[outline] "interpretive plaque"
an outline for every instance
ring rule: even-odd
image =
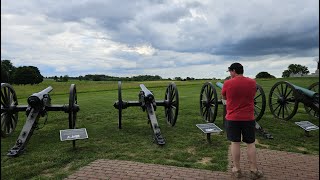
[[[88,138],[88,134],[87,133],[86,128],[83,128],[79,129],[72,129],[60,130],[60,139],[61,141],[72,140],[82,139],[86,139]]]

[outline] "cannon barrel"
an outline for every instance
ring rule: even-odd
[[[143,92],[144,92],[145,98],[147,98],[151,100],[155,98],[154,97],[151,91],[146,88],[144,84],[140,84],[140,87]]]
[[[314,83],[308,88],[303,88],[299,86],[293,84],[287,81],[279,81],[271,88],[269,96],[269,107],[272,114],[277,118],[283,120],[288,120],[292,118],[296,113],[298,109],[298,105],[300,102],[303,103],[308,114],[312,115],[314,117],[318,118],[319,104],[319,82]]]
[[[216,82],[216,84],[221,90],[223,87],[223,83],[220,82]]]
[[[300,90],[302,93],[311,98],[319,97],[318,93],[308,89],[297,86],[291,83],[287,82],[288,83],[292,85],[296,90]]]
[[[45,95],[52,91],[54,89],[50,86],[45,89],[37,93],[35,93],[30,96],[29,96],[27,101],[28,103],[31,107],[35,107],[40,106],[44,97],[44,95]]]

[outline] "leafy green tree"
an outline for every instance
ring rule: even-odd
[[[4,65],[3,67],[1,63],[1,83],[9,83],[9,72],[5,70]]]
[[[289,70],[285,70],[282,74],[282,76],[283,78],[290,77],[291,72]]]
[[[69,78],[69,76],[68,75],[64,75],[62,79],[63,82],[67,82]]]
[[[53,79],[57,82],[58,81],[58,77],[56,76],[55,75]]]
[[[16,67],[14,66],[13,65],[10,60],[1,60],[1,82],[12,83],[13,83],[13,75],[15,71]]]
[[[33,85],[34,84],[38,84],[42,82],[43,81],[43,77],[40,73],[40,72],[37,67],[31,66],[24,66],[16,68],[14,75],[14,83],[17,84],[29,84]]]
[[[298,74],[305,75],[309,73],[309,71],[307,67],[305,66],[299,65],[301,64],[291,64],[287,67],[289,68],[282,73],[282,77],[289,77],[291,73],[294,74]]]
[[[272,75],[267,72],[259,72],[256,76],[256,78],[274,78],[276,77]]]
[[[42,82],[43,81],[43,77],[40,72],[38,68],[34,66],[27,66],[34,71],[34,77],[35,75],[34,80],[34,84],[38,84]]]

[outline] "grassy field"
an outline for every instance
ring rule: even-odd
[[[45,88],[50,85],[54,88],[51,93],[52,104],[64,104],[68,103],[70,83],[75,83],[77,87],[78,103],[80,107],[77,122],[77,128],[86,128],[89,138],[85,140],[78,140],[74,151],[71,142],[61,142],[59,136],[59,130],[68,129],[68,115],[63,112],[48,112],[49,117],[46,125],[41,129],[34,132],[23,154],[16,158],[10,158],[6,156],[7,152],[14,144],[25,122],[26,117],[24,112],[20,112],[18,125],[11,137],[1,138],[1,179],[61,179],[71,174],[79,168],[97,159],[103,158],[144,162],[222,171],[226,171],[228,162],[228,148],[229,144],[224,133],[217,135],[212,135],[212,144],[207,143],[206,137],[195,125],[203,122],[199,114],[199,98],[201,87],[205,81],[182,81],[176,82],[179,91],[180,99],[179,116],[175,127],[169,127],[166,123],[163,107],[158,107],[156,113],[162,133],[166,140],[166,145],[162,147],[157,146],[153,141],[151,128],[147,121],[147,114],[137,107],[129,107],[123,111],[123,118],[122,129],[118,130],[118,111],[112,106],[117,99],[117,82],[92,82],[82,81],[56,82],[47,80],[38,85],[14,86],[20,104],[25,105],[28,96]],[[274,139],[265,139],[261,136],[257,135],[258,142],[257,147],[308,154],[319,154],[319,131],[311,131],[311,137],[305,137],[302,129],[293,122],[307,120],[319,126],[319,119],[312,118],[306,113],[301,102],[297,113],[290,121],[281,121],[274,118],[267,105],[265,114],[259,123],[264,129],[273,135]],[[122,82],[122,100],[138,101],[139,86],[140,82]],[[156,100],[163,100],[168,81],[158,81],[154,82],[142,82],[154,93]],[[318,78],[291,78],[286,80],[303,87],[307,87],[318,80]],[[271,80],[260,80],[256,81],[263,87],[268,99],[270,89],[276,82],[285,79],[275,79]],[[222,128],[222,107],[219,106],[217,119],[215,123]],[[42,117],[39,122],[41,127],[44,121]]]

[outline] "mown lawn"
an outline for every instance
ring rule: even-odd
[[[79,168],[99,158],[126,160],[170,165],[222,171],[226,171],[228,162],[227,156],[229,143],[223,133],[219,135],[212,135],[212,143],[208,144],[205,136],[195,125],[203,122],[199,114],[199,98],[201,87],[205,81],[182,81],[176,82],[180,97],[180,107],[178,120],[175,127],[169,127],[166,123],[163,107],[158,107],[156,112],[161,131],[166,140],[166,145],[162,147],[157,146],[153,141],[151,128],[147,121],[147,115],[138,107],[129,107],[123,111],[123,118],[122,129],[118,130],[118,111],[112,106],[117,99],[118,86],[117,82],[94,82],[82,81],[56,82],[48,80],[38,85],[30,86],[13,86],[19,99],[19,104],[25,104],[28,96],[51,85],[54,89],[51,93],[52,104],[67,104],[70,84],[75,83],[77,87],[80,110],[78,114],[77,127],[87,129],[89,138],[85,140],[77,140],[76,149],[72,149],[71,142],[61,142],[59,136],[59,130],[68,129],[68,115],[63,112],[49,112],[47,124],[41,129],[34,132],[23,154],[16,158],[10,158],[6,156],[7,152],[14,144],[21,130],[26,119],[24,111],[19,114],[19,123],[14,133],[9,138],[1,138],[1,179],[61,179],[71,174]],[[267,131],[273,135],[274,139],[270,140],[257,135],[258,143],[257,147],[308,154],[319,154],[319,131],[311,131],[311,137],[305,137],[302,129],[293,122],[307,120],[319,126],[319,119],[313,119],[306,113],[301,103],[297,113],[290,121],[281,121],[274,118],[270,112],[268,104],[264,116],[258,123]],[[138,101],[139,86],[140,82],[122,82],[122,100]],[[154,93],[156,100],[163,100],[168,81],[157,81],[153,82],[142,82]],[[291,78],[286,80],[303,87],[307,87],[318,80],[317,78]],[[257,80],[264,90],[268,99],[270,88],[277,82],[284,79],[276,79],[272,80]],[[222,129],[222,107],[220,105],[216,123]],[[45,119],[41,118],[39,122],[41,127]],[[218,98],[220,95],[218,90]]]

